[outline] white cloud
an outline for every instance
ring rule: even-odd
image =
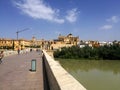
[[[113,16],[110,18],[106,19],[106,21],[111,23],[112,24],[107,24],[101,27],[100,29],[104,30],[108,30],[112,29],[114,24],[119,22],[120,18],[117,16]]]
[[[21,1],[14,1],[14,2],[17,7],[18,8],[24,13],[35,19],[42,19],[47,20],[52,22],[63,23],[64,23],[64,19],[57,18],[59,17],[59,10],[58,9],[56,10],[52,8],[48,5],[43,2],[43,0],[23,0]]]
[[[70,22],[72,23],[76,21],[77,19],[77,17],[80,12],[76,10],[78,9],[76,8],[73,9],[68,11],[67,12],[66,19]]]
[[[106,30],[112,29],[112,27],[114,26],[110,25],[105,25],[103,26],[99,29]]]
[[[112,16],[112,17],[106,20],[106,21],[110,22],[115,23],[119,22],[119,17],[117,16]]]

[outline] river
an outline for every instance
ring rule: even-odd
[[[120,90],[120,61],[116,60],[111,60],[113,61],[109,60],[68,60],[70,59],[65,60],[63,59],[64,60],[59,60],[60,64],[74,77],[86,88],[88,89],[86,90]]]

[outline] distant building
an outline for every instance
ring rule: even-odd
[[[58,41],[61,41],[65,43],[65,44],[69,44],[76,45],[79,43],[79,37],[74,37],[71,33],[66,36],[63,36],[59,35],[58,37]]]
[[[66,36],[62,36],[61,33],[58,37],[58,39],[53,40],[51,43],[51,47],[54,49],[60,49],[62,47],[70,47],[74,45],[78,45],[79,43],[79,37],[77,37],[73,36],[71,33]]]
[[[17,50],[18,48],[20,49],[24,49],[29,47],[31,48],[35,48],[33,47],[38,48],[50,50],[53,49],[60,49],[62,47],[70,47],[74,45],[78,45],[79,41],[79,37],[76,37],[71,34],[71,33],[66,36],[59,35],[58,38],[59,39],[51,40],[43,40],[45,39],[38,40],[33,36],[31,40],[19,39],[18,40],[14,39],[10,39],[0,38],[0,48],[3,49],[10,49]]]
[[[8,48],[12,48],[14,43],[13,40],[4,38],[0,38],[0,49]]]
[[[91,41],[93,40],[83,41],[81,40],[79,45],[81,49],[82,48],[86,46],[93,47],[99,47],[100,46],[98,41]]]
[[[23,49],[28,46],[30,46],[30,41],[28,40],[20,39],[18,40],[12,39],[0,38],[0,49],[10,49],[17,50],[18,48]]]

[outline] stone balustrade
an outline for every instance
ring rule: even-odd
[[[4,54],[5,58],[7,56],[18,54],[18,52],[17,51],[9,50],[4,50]],[[26,53],[30,51],[29,49],[23,49],[25,50],[22,50],[21,49],[20,54]]]
[[[43,66],[45,67],[43,67],[45,70],[46,75],[45,75],[48,80],[47,81],[49,85],[49,89],[52,90],[86,90],[86,88],[85,88],[72,76],[58,63],[60,62],[55,61],[52,57],[47,54],[46,51],[43,51]]]
[[[12,51],[4,51],[4,55],[5,57],[8,56],[17,54],[17,51],[14,51],[10,50]]]

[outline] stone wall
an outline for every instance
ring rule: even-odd
[[[4,56],[7,57],[8,56],[17,54],[17,51],[4,51]]]
[[[45,69],[47,76],[46,74],[48,81],[50,90],[86,90],[86,88],[85,88],[72,76],[63,68],[61,66],[59,63],[60,62],[55,61],[52,57],[47,54],[46,51],[43,51],[43,64],[45,65],[43,65],[46,70]]]

